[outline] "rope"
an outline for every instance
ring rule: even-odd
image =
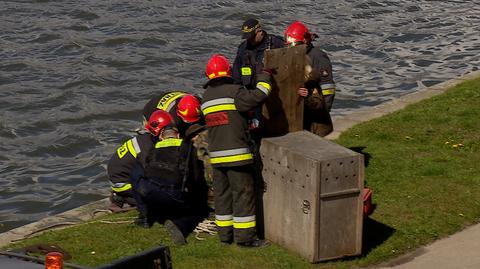
[[[203,222],[199,223],[193,232],[196,234],[195,237],[196,239],[201,241],[206,240],[206,238],[200,236],[201,233],[205,233],[211,235],[216,235],[217,233],[217,227],[214,221],[210,220],[204,220]]]

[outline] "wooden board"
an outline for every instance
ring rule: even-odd
[[[263,112],[266,136],[278,136],[291,132],[303,130],[303,98],[297,95],[297,90],[304,84],[304,72],[306,61],[306,46],[303,45],[290,48],[285,48],[266,50],[264,59],[265,63],[265,68],[274,70],[272,87],[272,91],[263,108]]]

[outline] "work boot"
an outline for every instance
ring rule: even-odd
[[[183,234],[177,226],[170,220],[166,220],[164,224],[165,227],[167,231],[170,235],[173,242],[178,246],[184,245],[187,243],[185,238]]]
[[[152,227],[153,226],[153,222],[147,218],[147,217],[140,213],[138,217],[134,220],[134,224],[143,228],[148,229]]]
[[[255,240],[245,242],[237,243],[238,246],[244,248],[261,248],[266,247],[270,245],[267,240],[253,239]]]
[[[114,192],[113,191],[110,195],[109,199],[112,204],[120,208],[122,208],[125,202],[124,198],[120,196]]]

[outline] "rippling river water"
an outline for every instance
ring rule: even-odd
[[[115,148],[139,126],[141,109],[146,101],[160,90],[179,89],[202,94],[203,66],[212,53],[222,53],[233,59],[240,40],[239,27],[249,15],[259,18],[268,32],[281,35],[288,24],[297,19],[304,21],[320,37],[316,43],[328,52],[334,65],[334,77],[339,88],[333,111],[334,115],[347,113],[359,107],[372,106],[418,89],[444,81],[477,69],[480,62],[480,3],[476,1],[435,1],[431,0],[369,1],[346,0],[332,1],[178,1],[146,0],[124,1],[1,0],[0,5],[0,232],[55,214],[104,197],[109,193],[104,166]]]

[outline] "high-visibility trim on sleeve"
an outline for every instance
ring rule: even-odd
[[[155,146],[156,149],[160,148],[173,147],[179,147],[182,143],[182,139],[173,138],[169,138],[164,140],[163,140],[156,143]]]
[[[327,95],[331,95],[335,93],[335,90],[333,89],[324,89],[326,90],[322,90],[322,94],[323,96]]]
[[[128,140],[126,144],[127,144],[128,151],[131,153],[134,158],[137,158],[137,151],[136,153],[135,148],[133,144],[132,139],[131,138],[130,140]]]
[[[271,90],[271,85],[269,83],[263,82],[258,82],[256,86],[258,90],[259,89],[260,90],[267,95],[269,95],[269,94]]]
[[[111,189],[113,190],[111,191],[117,192],[121,192],[126,191],[132,189],[132,185],[128,183],[121,183],[123,184],[118,184],[112,185]]]

